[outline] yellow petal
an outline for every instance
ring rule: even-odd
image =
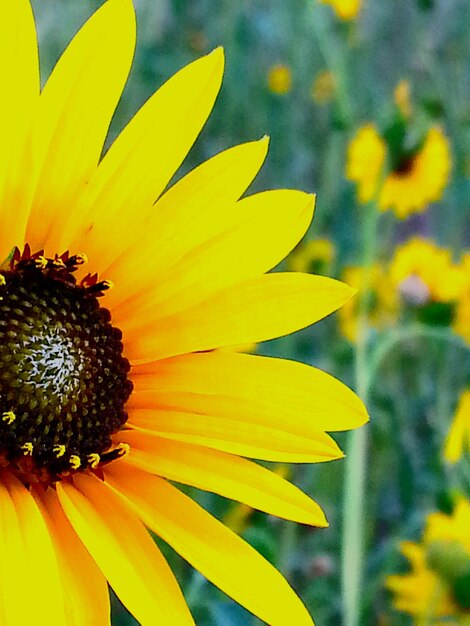
[[[35,157],[40,166],[27,235],[28,241],[35,250],[46,246],[51,254],[62,251],[58,238],[77,198],[90,178],[98,163],[110,121],[123,89],[131,64],[135,42],[135,18],[131,0],[108,0],[88,21],[74,38],[56,65],[41,95],[33,133]]]
[[[157,309],[160,317],[168,316],[193,306],[219,290],[233,284],[265,273],[279,263],[295,246],[304,234],[312,219],[315,197],[298,191],[286,190],[277,190],[257,194],[242,200],[232,209],[226,210],[219,205],[216,211],[237,212],[238,223],[203,242],[195,249],[189,249],[185,255],[178,259],[169,267],[164,269],[150,261],[146,268],[147,284],[141,293],[132,297],[125,306],[113,310],[113,316],[118,327],[124,317],[129,325],[131,317],[138,326],[142,317],[148,317]],[[155,276],[160,276],[159,280],[155,282]]]
[[[195,412],[180,412],[168,410],[158,410],[148,398],[148,408],[130,410],[128,425],[133,428],[142,429],[169,439],[201,445],[234,454],[264,460],[283,462],[314,463],[340,458],[343,454],[331,437],[325,433],[312,427],[307,431],[304,426],[299,434],[297,425],[288,421],[271,424],[266,420],[250,416],[247,422],[243,420],[243,409],[240,410],[240,416],[228,417],[218,415],[215,410],[211,416],[206,406],[206,414]]]
[[[130,406],[143,406],[143,402],[139,402],[139,394],[150,390],[156,406],[166,406],[179,411],[191,410],[204,413],[205,401],[209,399],[208,407],[222,415],[234,417],[243,415],[243,419],[248,421],[252,418],[260,423],[262,415],[266,425],[276,426],[285,422],[296,424],[299,435],[305,427],[305,435],[312,429],[330,431],[346,430],[358,427],[367,421],[367,412],[361,400],[348,387],[325,372],[307,365],[287,360],[221,351],[190,354],[142,365],[135,366],[131,372],[135,390],[130,399]]]
[[[262,165],[267,152],[268,140],[264,138],[259,141],[242,144],[218,154],[204,163],[184,177],[167,191],[152,208],[152,213],[144,221],[139,240],[106,269],[101,269],[118,287],[110,293],[110,307],[115,311],[116,305],[128,299],[133,300],[138,293],[153,284],[155,273],[162,277],[170,265],[177,262],[186,254],[217,235],[235,226],[241,220],[236,202],[245,191]]]
[[[459,402],[454,418],[444,443],[443,452],[444,457],[448,462],[453,464],[460,460],[466,447],[470,449],[470,391],[465,391],[461,396]]]
[[[326,526],[327,522],[319,506],[293,485],[276,474],[259,465],[238,457],[207,448],[147,435],[141,432],[134,431],[118,433],[119,441],[129,444],[131,448],[129,463],[144,470],[157,474],[165,478],[189,485],[233,499],[270,514],[290,520],[315,526]]]
[[[158,624],[173,626],[182,626],[194,624],[177,583],[167,563],[143,526],[126,505],[109,488],[93,475],[75,475],[73,485],[64,481],[57,484],[57,491],[60,502],[74,529],[122,602],[143,626]]]
[[[102,161],[64,235],[64,239],[74,249],[86,251],[89,258],[98,260],[101,267],[106,267],[122,253],[123,240],[130,245],[138,239],[143,228],[136,228],[136,214],[143,218],[150,213],[152,205],[162,193],[196,139],[212,108],[221,83],[224,59],[222,49],[217,50],[184,68],[163,85],[149,101],[145,104],[115,141]]]
[[[343,305],[355,292],[346,285],[325,277],[296,273],[275,273],[248,280],[220,291],[202,302],[176,315],[160,318],[156,310],[154,318],[143,321],[140,328],[133,329],[133,319],[125,323],[121,319],[121,327],[124,332],[126,357],[135,363],[147,362],[180,354],[267,340],[299,330],[321,319]],[[129,323],[132,333],[125,334]]]
[[[446,461],[452,464],[454,464],[460,460],[463,454],[464,448],[464,444],[466,437],[466,426],[461,418],[456,417],[453,422],[445,440],[443,450],[443,454]]]
[[[56,492],[49,488],[46,492],[41,488],[33,489],[33,494],[47,524],[55,547],[57,559],[59,564],[64,592],[65,608],[67,619],[67,626],[103,626],[110,625],[110,606],[108,589],[106,580],[92,559],[68,521],[57,498]]]
[[[1,550],[0,582],[3,612],[5,616],[3,623],[9,626],[24,626],[24,624],[50,624],[66,626],[62,590],[56,558],[47,527],[38,507],[28,490],[10,472],[3,472],[0,478],[0,526]]]
[[[0,72],[2,83],[2,96],[0,100],[0,134],[2,146],[0,152],[0,206],[2,226],[0,237],[0,264],[15,244],[19,246],[23,244],[27,218],[28,200],[31,191],[30,182],[25,174],[30,172],[32,166],[26,146],[26,141],[33,113],[39,94],[39,78],[38,55],[34,21],[29,0],[16,0],[12,2],[5,1],[0,4]]]
[[[171,545],[180,555],[212,582],[235,600],[271,626],[312,626],[313,623],[304,606],[280,573],[250,546],[189,498],[164,480],[128,466],[123,462],[110,465],[106,470],[106,481],[129,500],[144,523]]]

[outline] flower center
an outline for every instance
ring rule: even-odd
[[[73,274],[85,257],[66,254],[49,260],[38,254],[32,256],[27,248],[22,256],[16,248],[9,270],[0,270],[0,459],[24,477],[50,481],[59,479],[62,474],[81,469],[95,468],[99,463],[117,457],[115,451],[107,452],[112,444],[111,435],[121,429],[127,419],[125,404],[132,390],[132,382],[128,379],[129,363],[122,355],[122,332],[110,324],[111,316],[108,310],[100,306],[98,299],[109,286],[105,281],[97,282],[96,276],[88,276],[78,284]]]

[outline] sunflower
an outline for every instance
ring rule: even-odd
[[[346,171],[346,178],[357,183],[358,202],[365,203],[375,199],[381,211],[392,209],[399,219],[404,219],[414,213],[425,211],[430,203],[440,200],[450,177],[451,165],[451,156],[448,140],[440,127],[434,126],[427,131],[421,143],[409,149],[406,145],[408,132],[402,120],[397,124],[393,124],[382,135],[373,124],[367,124],[360,128],[349,144]]]
[[[284,462],[320,462],[343,456],[328,432],[354,428],[367,420],[362,403],[352,392],[324,372],[293,362],[238,353],[226,347],[267,340],[300,329],[332,312],[351,297],[351,289],[330,279],[302,274],[275,273],[266,275],[299,241],[311,221],[314,197],[297,191],[277,190],[240,198],[260,168],[267,150],[267,139],[238,146],[215,156],[166,189],[209,115],[221,83],[224,57],[220,49],[182,69],[146,102],[101,159],[107,129],[128,75],[135,43],[135,18],[131,0],[108,0],[79,31],[58,62],[40,94],[35,24],[28,0],[1,3],[0,40],[4,96],[0,102],[3,149],[0,173],[1,214],[0,329],[0,388],[1,624],[104,625],[110,621],[107,581],[140,624],[184,625],[194,623],[174,575],[146,528],[157,534],[214,584],[270,625],[312,625],[308,612],[281,574],[254,550],[172,483],[182,483],[223,495],[273,515],[316,526],[327,525],[320,507],[286,480],[247,458]]]
[[[403,219],[412,213],[423,212],[430,203],[440,200],[442,196],[449,179],[451,166],[451,159],[448,141],[441,128],[436,126],[429,129],[421,147],[407,158],[400,161],[392,170],[385,180],[379,199],[379,205],[382,210],[393,209],[398,218]]]
[[[394,608],[413,616],[416,626],[424,626],[431,623],[444,626],[448,624],[467,624],[470,617],[470,597],[468,583],[470,576],[470,543],[468,531],[470,520],[470,501],[460,496],[451,515],[435,512],[428,516],[424,535],[420,543],[405,542],[401,543],[401,551],[410,563],[412,570],[408,574],[388,576],[386,587],[394,593]]]
[[[451,303],[458,300],[464,288],[466,281],[465,271],[461,265],[453,262],[450,250],[439,246],[431,240],[420,237],[413,237],[397,247],[390,265],[390,278],[395,289],[400,293],[404,300],[416,305],[422,305],[430,302],[445,303]]]

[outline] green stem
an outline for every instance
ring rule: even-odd
[[[348,70],[345,55],[345,51],[341,49],[339,38],[332,32],[330,23],[326,18],[327,12],[324,7],[318,6],[312,1],[312,27],[316,37],[317,42],[326,65],[328,69],[335,79],[335,97],[344,123],[346,127],[352,127],[354,118],[353,105],[350,93]]]
[[[359,626],[360,622],[362,585],[364,562],[366,462],[367,457],[368,429],[364,427],[350,432],[345,463],[345,473],[342,546],[342,581],[344,626]],[[364,279],[359,297],[358,326],[358,333],[355,351],[355,390],[367,406],[370,386],[370,370],[368,362],[368,316],[371,276],[376,253],[377,238],[376,233],[379,214],[374,202],[364,207],[363,223],[364,227],[362,244]]]

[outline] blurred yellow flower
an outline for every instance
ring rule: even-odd
[[[379,205],[382,210],[392,209],[398,218],[403,219],[412,213],[424,211],[429,203],[437,201],[441,198],[449,178],[451,166],[451,157],[448,141],[441,128],[433,126],[428,132],[420,150],[410,158],[404,160],[400,166],[389,174],[385,180],[379,199]]]
[[[365,203],[369,202],[375,198],[378,192],[379,183],[382,171],[384,167],[386,156],[386,145],[377,130],[374,124],[367,124],[359,129],[349,145],[347,158],[346,177],[350,180],[357,183],[357,192],[359,203]]]
[[[386,584],[387,588],[394,593],[393,605],[399,611],[407,613],[415,617],[417,626],[424,625],[428,608],[431,602],[434,608],[432,617],[451,615],[454,609],[454,605],[449,600],[447,592],[444,597],[440,596],[440,579],[428,566],[426,560],[426,551],[421,545],[410,542],[403,542],[400,546],[402,552],[409,562],[412,570],[409,574],[388,576]]]
[[[288,269],[291,271],[313,273],[328,274],[330,266],[335,256],[335,248],[333,243],[327,239],[314,239],[298,246],[288,258]]]
[[[291,90],[292,84],[292,76],[290,68],[284,64],[276,64],[269,69],[267,78],[269,90],[273,93],[280,95],[286,94]]]
[[[443,454],[445,459],[450,463],[455,463],[460,460],[464,453],[464,449],[470,450],[470,389],[468,389],[461,395],[454,418],[444,444]]]
[[[470,501],[460,496],[455,506],[452,515],[447,515],[440,512],[429,514],[425,531],[424,540],[426,544],[431,545],[436,542],[451,544],[456,542],[460,544],[470,559]]]
[[[398,247],[392,260],[390,268],[390,277],[395,290],[400,293],[403,299],[409,303],[416,305],[422,305],[432,302],[455,302],[460,296],[465,284],[465,274],[460,266],[452,262],[450,251],[438,246],[433,242],[419,237],[415,237]]]
[[[342,276],[343,281],[359,291],[363,296],[368,298],[367,309],[368,325],[377,329],[381,329],[392,323],[395,318],[397,309],[397,301],[395,293],[391,287],[388,275],[384,268],[378,263],[373,265],[370,270],[359,266],[351,266],[346,268]],[[359,329],[359,320],[358,316],[360,303],[360,298],[355,298],[347,303],[342,309],[338,317],[340,331],[352,344],[357,340]]]
[[[410,91],[410,85],[409,81],[405,80],[401,80],[396,87],[394,93],[394,100],[396,105],[403,116],[403,117],[407,118],[410,116],[412,108],[411,104]]]
[[[362,4],[362,0],[319,0],[325,4],[329,4],[333,9],[338,17],[344,20],[351,20],[357,17],[360,10]]]
[[[327,70],[317,73],[312,85],[311,92],[312,100],[318,104],[324,104],[332,100],[334,96],[336,86],[336,82],[334,74]]]
[[[463,277],[464,275],[465,284],[457,304],[454,318],[453,327],[454,331],[461,336],[470,344],[470,253],[466,253],[463,257],[460,267]]]
[[[380,185],[380,176],[386,161],[391,161],[390,147],[381,136],[373,124],[368,124],[359,129],[349,146],[346,171],[346,177],[357,183],[358,202],[365,203],[377,198],[378,205],[381,210],[392,209],[398,218],[403,219],[414,213],[424,211],[430,203],[440,199],[449,179],[451,164],[451,156],[448,141],[441,128],[437,127],[430,128],[420,149],[414,154],[404,156],[385,177],[382,185]]]
[[[435,625],[454,625],[466,623],[470,615],[470,602],[468,582],[470,575],[470,503],[462,497],[457,503],[452,514],[434,513],[428,516],[425,532],[421,543],[402,542],[401,551],[411,564],[411,572],[404,575],[389,576],[386,583],[387,588],[394,593],[394,605],[397,610],[413,615],[416,626]]]

